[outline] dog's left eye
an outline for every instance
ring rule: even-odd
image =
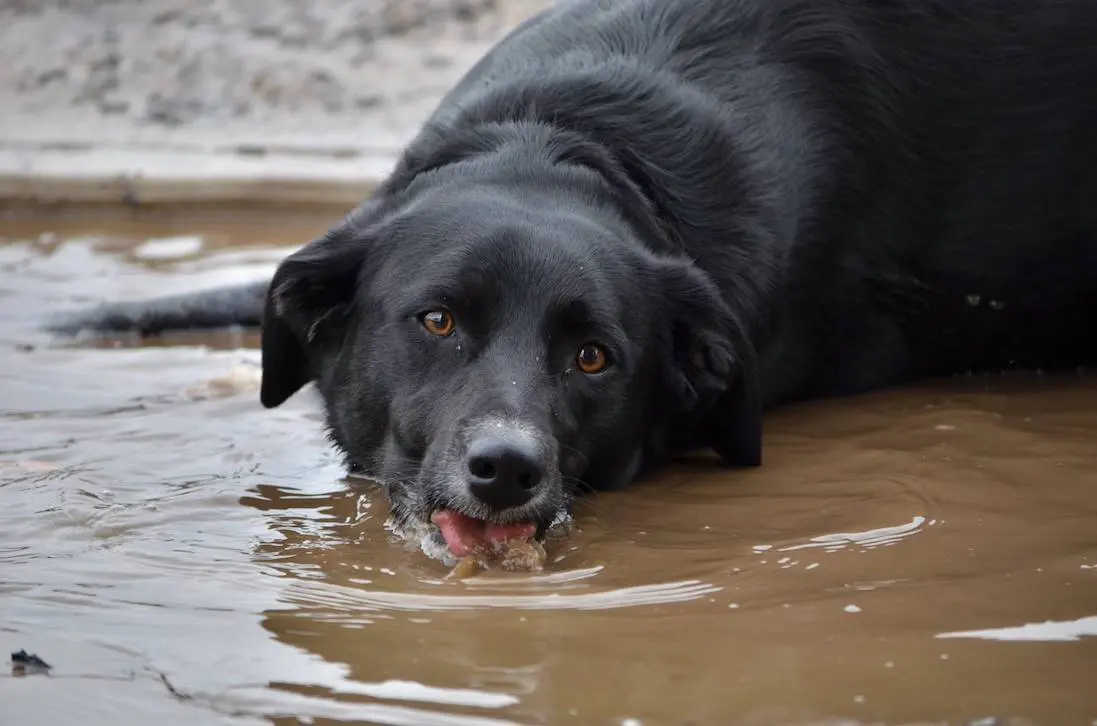
[[[589,375],[593,375],[602,372],[608,367],[610,361],[608,352],[600,345],[593,343],[587,343],[581,346],[576,356],[576,365],[581,372]]]
[[[418,319],[425,330],[433,335],[441,337],[446,337],[452,334],[455,329],[456,325],[454,317],[451,313],[445,310],[432,310],[421,314]]]

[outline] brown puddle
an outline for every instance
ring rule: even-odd
[[[542,574],[444,582],[445,568],[389,540],[383,502],[373,490],[346,480],[324,439],[310,395],[269,413],[257,404],[254,338],[192,338],[184,344],[109,349],[53,345],[33,328],[43,312],[101,298],[142,296],[264,276],[283,252],[322,230],[327,218],[290,222],[241,214],[241,218],[0,224],[0,648],[35,653],[54,667],[51,676],[0,677],[0,725],[359,723],[465,726],[516,724],[669,724],[967,723],[1094,724],[1097,716],[1097,380],[1090,376],[965,378],[849,400],[814,403],[775,413],[768,419],[766,465],[757,471],[724,472],[703,461],[682,462],[655,481],[584,504],[571,539],[549,543],[550,565]]]

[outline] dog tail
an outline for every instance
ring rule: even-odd
[[[172,331],[203,330],[237,327],[260,327],[269,280],[265,281],[138,301],[106,303],[89,309],[61,314],[46,324],[46,330],[61,335],[125,333],[152,336]]]

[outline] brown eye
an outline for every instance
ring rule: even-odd
[[[436,336],[443,337],[449,336],[455,330],[455,320],[452,314],[444,310],[433,310],[422,314],[419,319],[422,326],[430,333]]]
[[[587,343],[580,348],[576,356],[576,364],[579,370],[586,374],[591,375],[602,372],[609,365],[609,358],[606,350],[597,344]]]

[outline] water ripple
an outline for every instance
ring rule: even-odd
[[[1090,616],[1071,621],[1046,621],[1038,623],[1029,623],[1021,626],[978,630],[939,633],[934,638],[941,639],[976,639],[1004,641],[1053,642],[1068,642],[1077,641],[1086,636],[1097,636],[1097,616]]]
[[[510,694],[496,693],[473,689],[446,688],[426,685],[414,681],[398,680],[387,680],[382,682],[372,683],[347,682],[340,685],[335,692],[390,700],[427,702],[442,705],[451,705],[484,708],[502,708],[518,704],[521,700]]]
[[[891,545],[922,530],[924,525],[934,523],[923,516],[919,515],[913,517],[909,523],[854,532],[832,533],[813,537],[809,542],[778,547],[776,551],[784,552],[815,548],[822,548],[829,552],[839,550],[852,545],[868,549]],[[755,545],[753,549],[757,552],[763,552],[774,549],[773,545]]]
[[[492,717],[443,712],[381,703],[351,702],[300,694],[282,690],[256,689],[235,689],[226,695],[217,697],[212,705],[221,712],[247,713],[268,716],[272,713],[303,715],[341,721],[365,722],[385,726],[521,726],[517,721]]]
[[[681,581],[575,594],[550,593],[527,595],[449,595],[363,590],[324,583],[298,581],[291,584],[285,593],[294,604],[305,607],[314,606],[326,606],[349,610],[448,611],[499,608],[519,610],[603,610],[642,606],[687,602],[720,592],[723,588],[698,580]]]

